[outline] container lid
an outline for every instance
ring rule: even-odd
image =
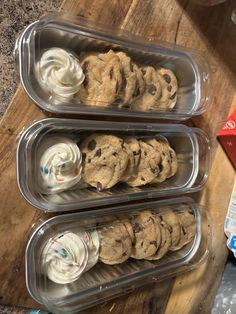
[[[206,60],[198,52],[161,42],[154,38],[148,38],[134,35],[124,30],[115,29],[80,18],[61,14],[47,16],[32,24],[26,29],[16,44],[15,52],[18,63],[22,85],[30,97],[39,107],[50,112],[65,114],[78,114],[110,116],[137,117],[156,119],[182,120],[201,113],[205,110],[209,99],[209,68]],[[91,69],[96,67],[96,71]]]
[[[131,291],[135,288],[149,282],[167,278],[196,267],[207,257],[209,246],[209,227],[207,219],[199,205],[189,198],[178,198],[166,200],[113,207],[88,212],[68,214],[55,217],[46,221],[35,230],[28,243],[26,251],[26,281],[28,289],[33,298],[42,303],[52,312],[63,313],[74,313],[78,311]]]

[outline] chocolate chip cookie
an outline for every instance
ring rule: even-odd
[[[175,213],[170,210],[165,210],[162,214],[161,212],[160,218],[166,223],[171,235],[171,245],[170,250],[174,248],[178,245],[179,242],[181,237],[181,229],[180,225],[179,220],[175,214]]]
[[[92,134],[85,139],[80,145],[80,149],[82,153],[83,162],[83,166],[82,177],[84,181],[90,185],[95,187],[99,190],[110,188],[116,184],[120,179],[126,169],[128,161],[127,153],[125,150],[123,145],[124,141],[120,138],[112,135],[100,134]]]
[[[167,224],[163,221],[160,222],[161,238],[161,242],[159,247],[155,254],[145,259],[152,260],[158,260],[162,258],[168,251],[170,249],[171,243],[171,235]]]
[[[153,183],[158,183],[162,182],[167,179],[171,172],[171,163],[170,159],[169,150],[166,149],[165,145],[163,145],[161,141],[159,141],[154,138],[152,139],[150,139],[146,140],[146,142],[158,151],[161,155],[161,159],[159,165],[160,172],[159,173],[154,179],[152,182]]]
[[[133,230],[134,234],[134,238],[131,256],[132,257],[136,259],[144,259],[152,255],[156,252],[157,248],[157,237],[155,221],[151,212],[149,211],[144,211],[139,214],[131,219],[131,223]]]
[[[80,89],[78,94],[83,103],[90,106],[107,107],[114,103],[120,88],[122,82],[121,67],[120,59],[114,53],[110,53],[106,58],[102,59],[100,55],[96,56],[91,56],[92,60],[97,60],[97,64],[94,66],[94,61],[88,60],[88,56],[81,64],[82,68],[85,75],[85,79]]]
[[[154,68],[150,66],[146,66],[141,69],[143,76],[143,77],[145,84],[145,88],[144,93],[139,96],[132,104],[132,108],[139,111],[145,111],[152,110],[153,106],[154,106],[161,95],[161,86],[157,77],[156,72]]]
[[[161,158],[161,154],[150,145],[141,140],[139,140],[139,144],[141,151],[141,155],[137,170],[137,173],[135,177],[133,177],[126,181],[127,184],[133,187],[137,186],[141,186],[151,182],[156,178],[159,173],[159,166]]]
[[[133,64],[130,57],[128,57],[126,53],[122,52],[118,52],[115,54],[119,57],[122,67],[122,82],[120,91],[118,95],[118,97],[115,102],[117,103],[117,102],[122,106],[130,103],[136,88],[137,83],[136,85],[137,78],[136,73],[134,70]]]
[[[175,105],[177,100],[177,96],[178,84],[177,79],[175,75],[170,69],[165,68],[161,68],[157,70],[158,74],[163,77],[163,78],[166,82],[168,84],[167,89],[169,93],[169,101],[168,108],[173,109]]]
[[[193,212],[189,211],[186,209],[187,210],[182,210],[177,212],[176,214],[181,226],[181,230],[182,234],[181,239],[177,246],[176,245],[176,249],[180,249],[187,244],[192,241],[196,233],[196,223],[195,218]]]
[[[116,220],[101,227],[101,228],[98,232],[100,240],[99,260],[106,264],[112,265],[121,263],[127,260],[130,256],[132,248],[132,242],[127,230],[124,224],[118,220]]]

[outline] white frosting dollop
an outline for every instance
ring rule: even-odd
[[[42,258],[43,269],[49,279],[56,283],[63,284],[70,283],[78,279],[83,273],[87,271],[91,268],[97,263],[99,254],[99,246],[100,244],[98,234],[96,230],[88,231],[83,230],[85,229],[81,229],[75,233],[67,231],[49,240],[49,241],[43,249]]]
[[[39,146],[37,153],[38,153],[39,173],[39,185],[41,192],[46,194],[57,193],[72,187],[80,181],[81,177],[82,165],[81,166],[82,159],[80,151],[78,147],[75,142],[68,138],[64,137],[59,137],[55,136],[46,138]]]
[[[85,76],[81,67],[78,59],[71,53],[63,49],[59,48],[51,48],[44,52],[41,57],[36,66],[36,71],[39,83],[44,90],[54,95],[69,99],[73,98],[76,93],[78,92],[83,81]]]
[[[48,242],[43,251],[43,257],[42,261],[43,265],[43,269],[46,273],[48,278],[54,282],[60,284],[65,284],[70,283],[78,279],[85,268],[87,264],[88,258],[88,250],[86,245],[82,239],[77,235],[68,231],[60,235]]]

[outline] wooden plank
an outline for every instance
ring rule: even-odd
[[[83,0],[79,1],[65,0],[61,10],[95,21],[105,22],[109,26],[119,27],[133,32],[142,36],[156,37],[170,42],[200,50],[209,60],[213,71],[211,81],[211,89],[212,95],[208,111],[202,116],[191,120],[191,124],[201,127],[208,131],[213,140],[217,130],[228,115],[235,88],[235,82],[233,78],[235,71],[235,65],[233,61],[236,37],[235,33],[236,29],[229,19],[233,5],[233,0],[227,2],[218,7],[208,8],[202,8],[187,1],[166,0],[168,1],[154,0],[139,1],[135,0],[109,0]],[[221,275],[227,255],[224,236],[222,228],[231,186],[235,176],[231,166],[221,148],[214,144],[216,152],[208,184],[201,197],[201,201],[206,205],[212,216],[213,234],[213,254],[209,262],[198,269],[183,276],[157,284],[138,289],[135,293],[117,299],[100,308],[96,307],[86,312],[103,313],[164,313],[190,313],[209,312]],[[21,86],[0,123],[0,156],[1,178],[0,195],[1,202],[0,217],[1,221],[0,230],[0,237],[7,245],[2,245],[2,253],[0,259],[0,276],[1,280],[0,295],[0,301],[5,304],[18,305],[29,307],[38,307],[27,292],[24,281],[24,252],[27,239],[32,231],[31,226],[41,218],[44,219],[48,216],[32,208],[21,196],[16,183],[15,160],[16,143],[19,132],[33,121],[49,116],[37,108],[26,95]],[[219,174],[219,169],[223,169],[224,177],[224,185]]]

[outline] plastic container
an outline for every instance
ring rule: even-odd
[[[115,29],[109,26],[96,24],[84,19],[72,16],[55,14],[44,17],[28,26],[22,34],[17,40],[15,47],[15,55],[20,74],[22,84],[26,92],[33,101],[41,108],[49,112],[65,114],[79,114],[109,116],[120,116],[132,118],[136,117],[156,119],[160,119],[183,120],[199,114],[205,111],[209,98],[209,68],[205,57],[201,56],[198,52],[161,42],[152,37],[141,37],[120,29]],[[55,99],[50,95],[42,90],[36,78],[35,65],[44,50],[53,47],[58,47],[67,49],[78,55],[82,52],[96,51],[103,52],[112,49],[125,51],[137,64],[142,65],[162,66],[172,69],[177,77],[179,86],[177,103],[174,109],[170,111],[158,111],[140,112],[125,108],[120,109],[115,105],[110,108],[101,108],[83,105],[78,98],[77,100],[66,101]]]
[[[178,195],[181,193],[196,192],[202,188],[207,179],[210,159],[210,143],[208,138],[204,132],[197,128],[191,128],[184,125],[176,124],[151,124],[96,121],[68,119],[45,119],[34,123],[23,132],[19,140],[17,151],[17,175],[18,185],[22,194],[30,204],[42,210],[50,212],[57,211],[69,211],[115,203],[119,203],[141,199],[160,197],[171,195]],[[149,185],[133,188],[123,183],[116,184],[113,188],[107,190],[99,191],[95,188],[91,187],[79,187],[56,194],[47,195],[39,193],[39,189],[37,185],[37,175],[39,167],[37,163],[37,149],[39,144],[51,134],[69,135],[74,137],[74,140],[78,143],[80,139],[95,132],[119,135],[131,135],[139,138],[155,137],[161,135],[165,136],[177,154],[178,164],[178,171],[174,176],[161,183],[154,185]]]
[[[28,290],[31,295],[37,302],[42,303],[53,313],[76,313],[80,310],[90,307],[127,293],[131,292],[136,288],[145,284],[169,278],[198,267],[201,263],[205,261],[210,249],[211,239],[211,235],[210,228],[206,214],[206,210],[202,210],[191,198],[179,198],[166,200],[113,207],[98,210],[91,212],[76,213],[61,215],[50,219],[41,224],[33,233],[28,243],[26,250],[26,282]],[[175,211],[184,208],[193,213],[196,223],[196,233],[193,241],[179,251],[169,252],[162,259],[154,261],[129,259],[125,262],[117,265],[107,265],[99,262],[88,271],[83,273],[81,277],[72,283],[66,284],[57,284],[48,279],[41,266],[42,252],[48,240],[67,230],[72,230],[76,233],[76,229],[83,227],[89,230],[99,223],[103,223],[107,220],[107,216],[114,215],[118,218],[123,218],[134,217],[138,212],[151,209],[162,214],[168,208]]]

